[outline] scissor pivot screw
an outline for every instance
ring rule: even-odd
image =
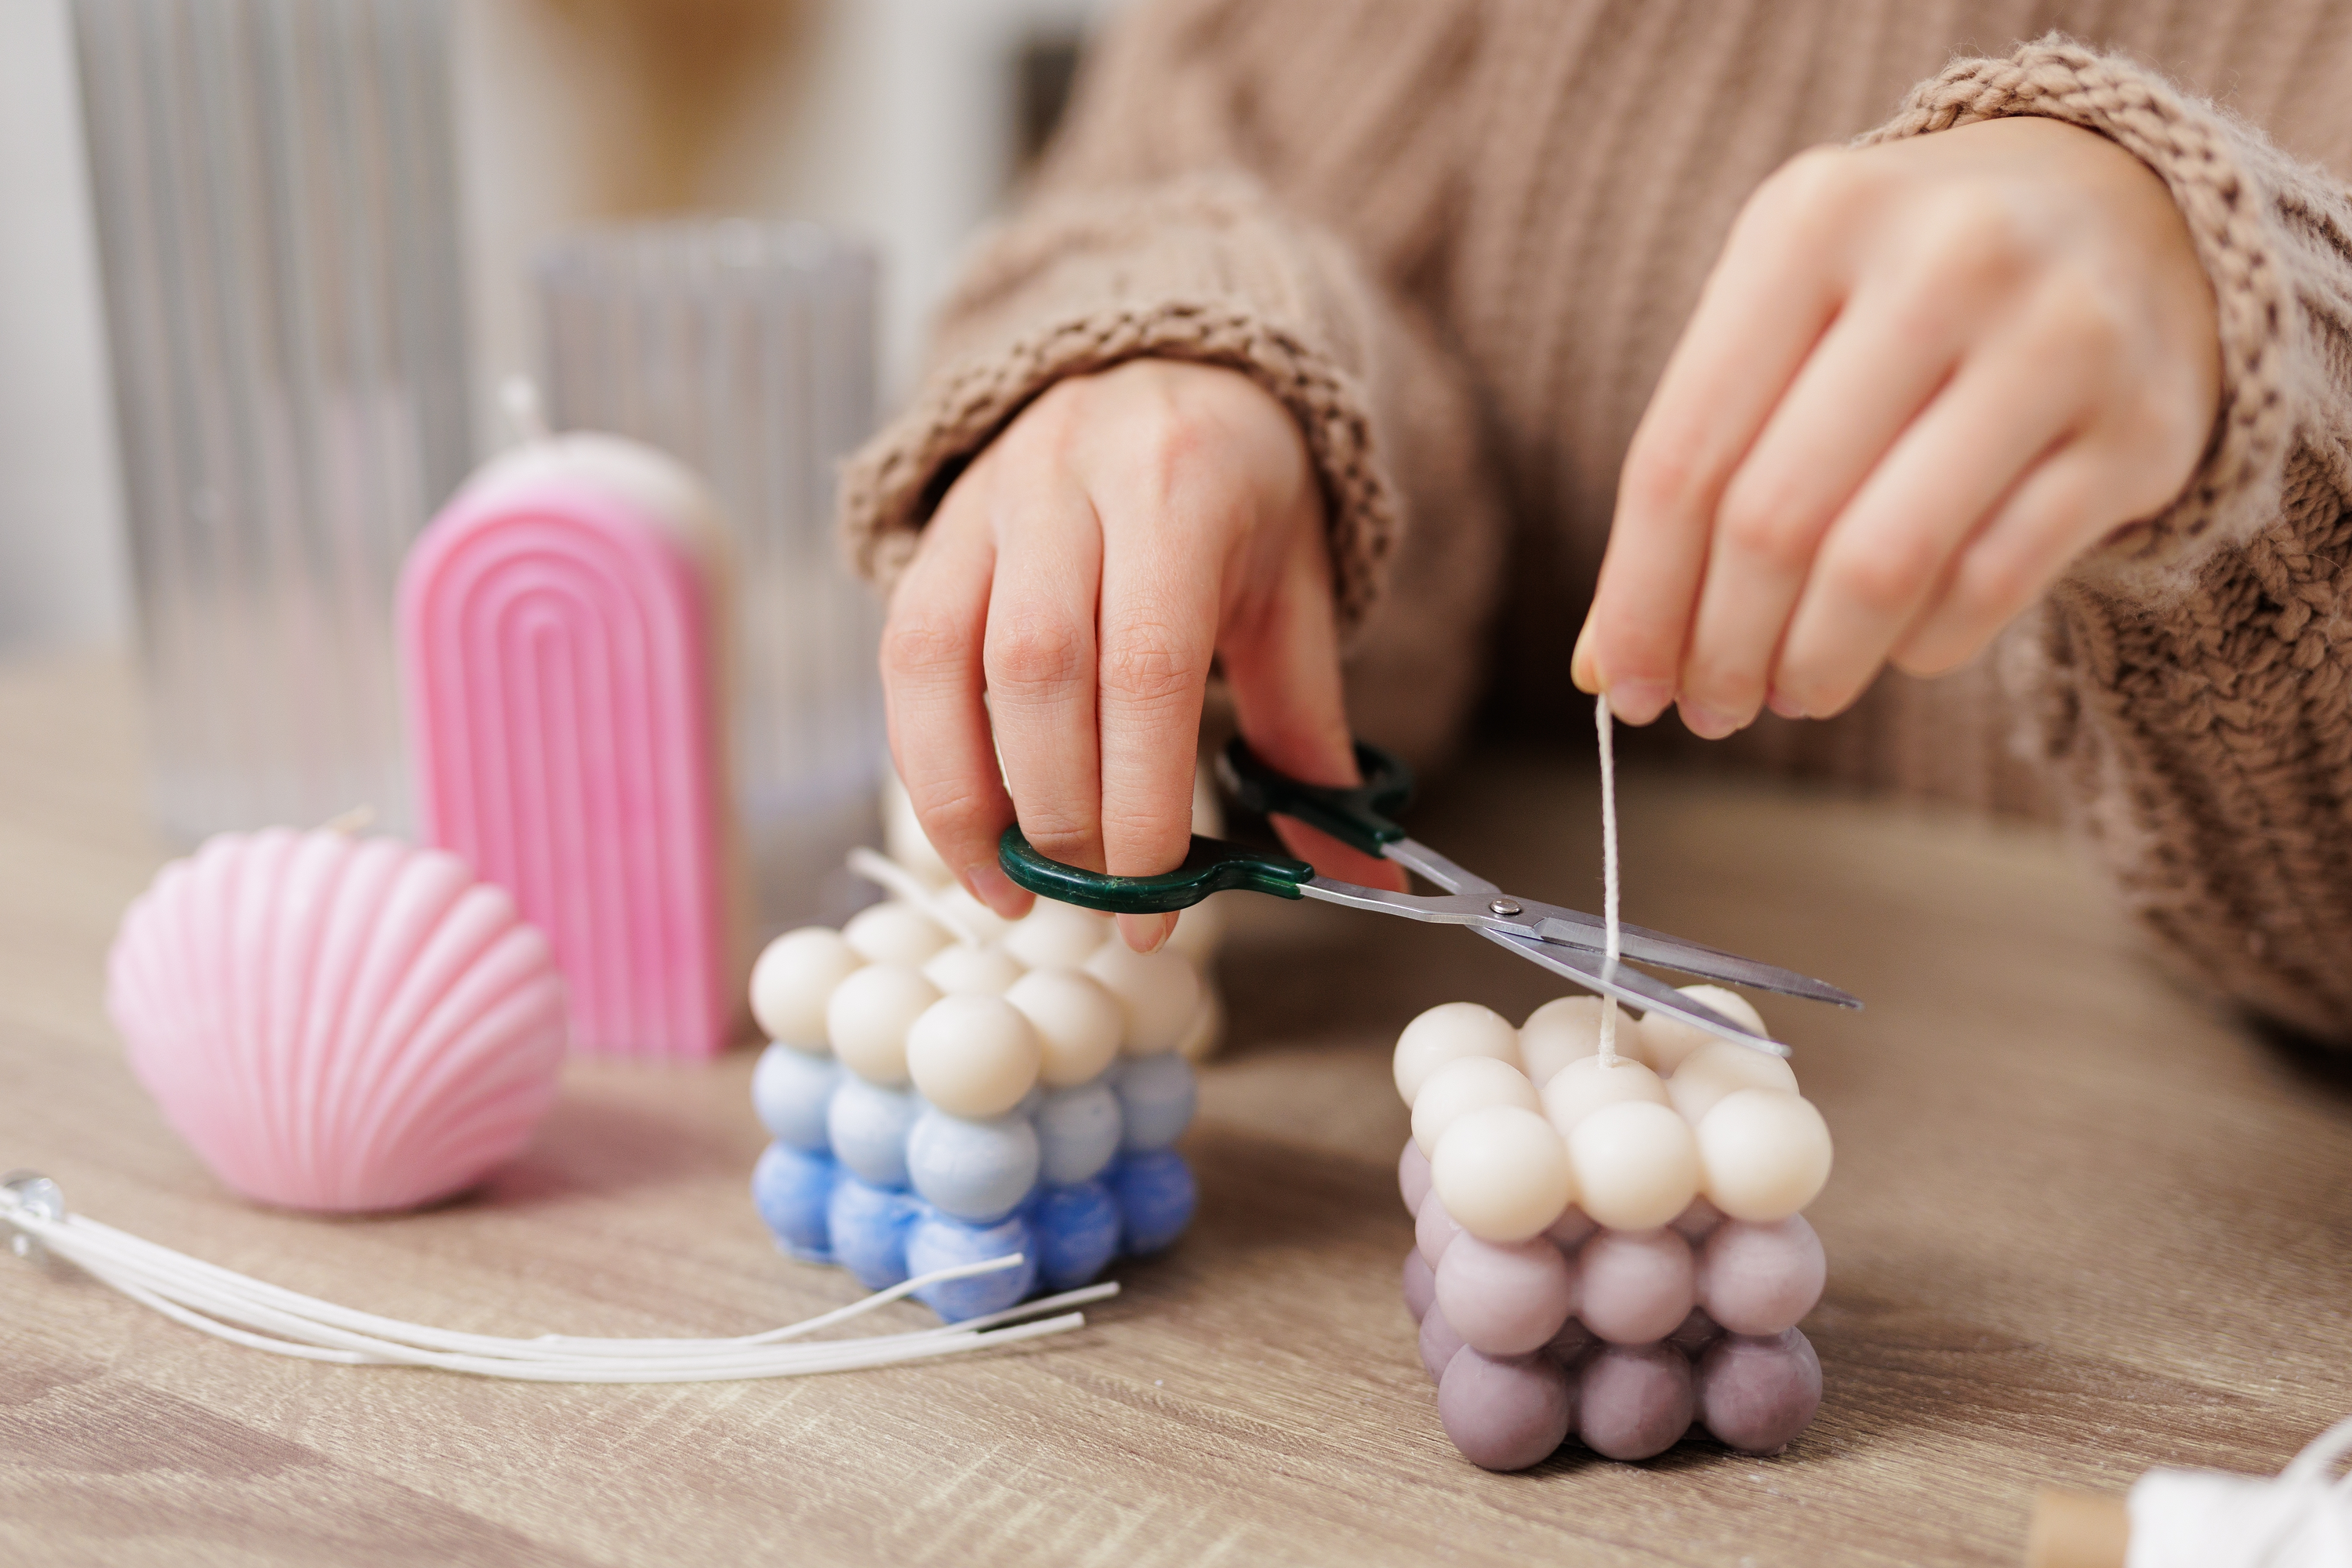
[[[1489,903],[1488,908],[1493,914],[1506,917],[1517,915],[1522,912],[1522,907],[1517,902],[1506,899],[1496,899]]]

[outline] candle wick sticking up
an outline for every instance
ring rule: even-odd
[[[1600,759],[1603,852],[1605,948],[1602,979],[1614,983],[1620,954],[1618,840],[1613,781],[1613,722],[1608,697],[1604,691],[1596,700],[1596,721]],[[1616,1041],[1619,1005],[1614,996],[1603,995],[1601,1016],[1598,1055],[1603,1068],[1613,1068],[1618,1059]]]
[[[530,376],[518,374],[508,377],[500,385],[499,397],[502,409],[517,439],[526,445],[548,440],[551,434],[536,384]]]

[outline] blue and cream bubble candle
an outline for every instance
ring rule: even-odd
[[[1106,917],[1045,901],[1022,921],[1005,922],[958,889],[933,892],[908,879],[902,899],[866,910],[841,930],[810,927],[780,936],[761,955],[751,978],[753,1012],[772,1040],[753,1076],[754,1107],[773,1139],[755,1167],[751,1192],[761,1216],[793,1257],[841,1265],[870,1290],[955,1265],[1021,1254],[1022,1267],[937,1283],[916,1293],[949,1321],[996,1312],[1036,1292],[1069,1290],[1097,1279],[1117,1258],[1155,1252],[1177,1240],[1197,1203],[1192,1172],[1173,1145],[1193,1117],[1196,1081],[1187,1058],[1217,1030],[1216,1000],[1181,949],[1137,955],[1116,939]]]

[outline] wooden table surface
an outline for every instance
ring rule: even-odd
[[[2281,1051],[2171,988],[2139,954],[2095,879],[2052,834],[1730,781],[1632,772],[1623,785],[1628,918],[1827,975],[1870,1001],[1864,1015],[1766,1003],[1837,1138],[1837,1172],[1811,1214],[1832,1260],[1827,1297],[1808,1322],[1827,1384],[1818,1422],[1782,1456],[1759,1462],[1694,1440],[1640,1468],[1567,1453],[1525,1475],[1484,1474],[1444,1441],[1395,1281],[1412,1235],[1391,1174],[1406,1126],[1386,1065],[1396,1030],[1423,1006],[1471,996],[1517,1016],[1556,992],[1538,971],[1469,938],[1321,908],[1247,900],[1220,963],[1234,1026],[1185,1146],[1202,1177],[1201,1218],[1170,1255],[1119,1272],[1127,1289],[1077,1333],[983,1357],[791,1382],[641,1388],[530,1385],[289,1362],[198,1337],[67,1269],[0,1258],[0,1563],[229,1564],[1558,1563],[1608,1564],[2015,1563],[2039,1485],[2116,1490],[2153,1463],[2273,1469],[2352,1398],[2352,1076]],[[166,856],[145,826],[133,698],[121,666],[104,660],[0,669],[0,1163],[54,1174],[73,1205],[119,1226],[299,1289],[410,1319],[493,1333],[739,1334],[852,1299],[846,1277],[780,1256],[745,1195],[762,1135],[748,1107],[749,1049],[701,1068],[580,1064],[534,1149],[475,1198],[405,1218],[329,1222],[257,1211],[226,1195],[132,1081],[100,1009],[103,952],[119,913]],[[1572,762],[1485,755],[1453,779],[1415,820],[1424,837],[1513,885],[1575,902],[1596,883],[1595,790]]]

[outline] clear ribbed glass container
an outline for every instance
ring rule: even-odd
[[[675,455],[711,484],[732,535],[730,764],[756,938],[814,921],[837,921],[872,894],[843,870],[847,848],[878,836],[877,796],[887,757],[877,668],[878,607],[841,563],[833,531],[837,463],[871,431],[875,412],[877,264],[868,250],[808,224],[715,219],[648,224],[576,237],[549,248],[536,267],[546,351],[545,392],[551,422],[557,430],[603,430],[643,440]]]
[[[408,811],[391,630],[392,585],[408,542],[464,476],[472,457],[451,116],[447,0],[72,0],[151,726],[156,805],[166,829],[181,837],[273,823],[313,824],[362,805],[397,829]]]

